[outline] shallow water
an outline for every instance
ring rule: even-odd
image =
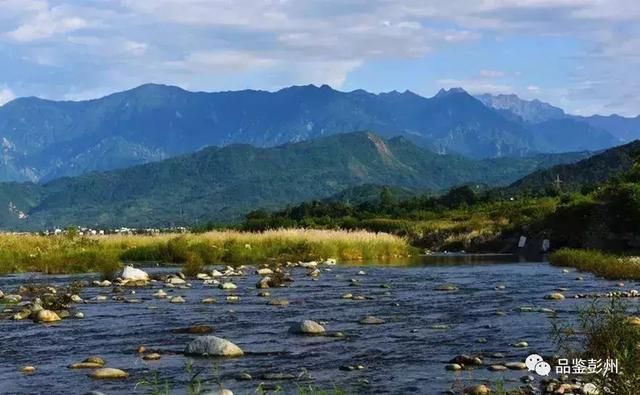
[[[221,382],[237,394],[253,394],[261,381],[283,386],[283,393],[297,393],[297,386],[338,387],[354,393],[397,394],[434,394],[457,386],[486,381],[492,385],[502,377],[508,386],[517,386],[525,372],[492,373],[483,368],[456,373],[443,370],[447,361],[461,353],[486,355],[485,364],[504,361],[522,361],[530,352],[548,356],[554,352],[550,337],[550,317],[544,313],[520,313],[515,310],[522,306],[555,308],[560,319],[572,320],[580,306],[591,302],[570,297],[577,293],[600,292],[616,288],[614,282],[598,279],[583,272],[584,281],[576,281],[576,272],[564,274],[561,269],[544,263],[445,264],[402,267],[362,266],[333,266],[314,282],[302,268],[293,269],[294,282],[287,288],[270,289],[271,298],[289,299],[289,307],[266,306],[267,299],[258,297],[255,286],[258,276],[248,269],[249,275],[230,279],[239,286],[232,292],[202,285],[202,281],[192,281],[192,290],[165,289],[170,295],[183,295],[188,303],[176,304],[151,298],[161,284],[135,290],[133,297],[144,300],[140,305],[111,301],[111,288],[85,288],[80,295],[86,300],[101,294],[109,296],[109,301],[77,305],[77,310],[86,314],[84,319],[69,319],[47,326],[25,321],[0,320],[0,394],[74,394],[96,389],[109,394],[146,393],[135,384],[157,370],[161,380],[169,379],[176,394],[184,393],[184,384],[188,379],[184,361],[192,361],[194,371],[202,371],[200,377],[211,382]],[[197,324],[213,325],[217,336],[228,338],[243,348],[247,354],[237,359],[186,359],[181,353],[187,343],[197,335],[173,334],[170,330]],[[125,369],[131,376],[125,381],[93,381],[86,376],[87,371],[66,369],[70,363],[81,361],[89,355],[99,355],[107,361],[107,366]],[[325,337],[304,337],[287,334],[290,324],[303,318],[326,322],[327,331],[342,331],[348,336],[344,339]],[[257,379],[263,373],[278,372],[300,374],[304,368],[312,379],[270,382]],[[141,345],[164,354],[160,361],[144,362],[134,350]],[[39,276],[35,280],[63,285],[73,279],[94,279],[90,276]],[[7,293],[25,281],[25,276],[0,277],[0,288]],[[565,301],[547,301],[543,296],[559,287],[568,288]],[[387,321],[384,325],[364,326],[356,322],[365,315],[374,315]],[[454,283],[460,287],[459,292],[438,292],[433,288],[444,283]],[[345,292],[374,298],[360,301],[340,299]],[[23,365],[35,365],[37,374],[26,376],[17,371]],[[236,381],[235,375],[248,371],[255,379],[250,381]],[[364,370],[346,371],[338,369],[342,365],[364,365]],[[515,349],[510,344],[522,340],[529,342],[529,349]],[[232,304],[224,299],[228,293],[239,295],[240,301]],[[200,299],[214,296],[217,304],[203,305]],[[496,352],[505,353],[505,359],[495,360],[487,357]],[[360,279],[360,286],[349,285],[352,278]],[[446,330],[430,328],[440,324],[450,326]],[[506,290],[494,290],[497,284],[505,284]],[[628,283],[626,289],[637,288],[638,284]],[[496,310],[506,311],[506,316],[497,316]],[[390,284],[390,289],[380,288],[381,284]]]

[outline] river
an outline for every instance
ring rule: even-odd
[[[0,320],[0,394],[80,394],[93,389],[109,394],[147,393],[136,382],[152,378],[155,370],[161,380],[169,380],[174,394],[185,393],[185,384],[188,380],[184,362],[191,361],[193,370],[213,388],[213,382],[220,382],[236,394],[254,394],[261,382],[280,385],[284,394],[297,393],[297,386],[338,387],[351,394],[433,394],[470,384],[485,383],[491,386],[503,379],[507,387],[519,385],[526,371],[490,372],[485,368],[452,373],[444,368],[449,359],[463,353],[484,356],[485,365],[495,362],[522,361],[530,352],[548,356],[555,350],[550,338],[551,319],[549,313],[517,311],[522,305],[554,309],[561,320],[572,320],[588,300],[571,298],[576,293],[601,292],[616,289],[616,283],[596,278],[590,274],[571,272],[539,262],[516,262],[503,258],[499,262],[458,264],[446,262],[405,266],[357,265],[322,266],[323,273],[316,282],[301,268],[292,269],[294,281],[289,287],[270,289],[271,298],[286,299],[291,304],[283,307],[267,305],[267,298],[257,296],[256,282],[258,277],[250,268],[246,276],[230,278],[239,287],[230,293],[240,296],[239,302],[227,302],[224,296],[231,292],[192,281],[191,289],[164,289],[171,295],[183,295],[187,303],[174,304],[151,297],[162,284],[135,289],[135,295],[126,296],[142,300],[138,304],[111,300],[111,288],[86,287],[80,294],[87,302],[99,294],[108,295],[110,300],[76,305],[76,310],[85,313],[85,319],[67,319],[52,325],[35,324],[31,321]],[[233,341],[246,352],[245,356],[233,359],[186,358],[182,353],[186,344],[197,335],[175,334],[171,330],[198,324],[212,325],[215,330],[213,334]],[[91,355],[98,355],[107,361],[107,366],[125,369],[131,376],[123,381],[96,381],[87,377],[87,371],[67,369],[68,365]],[[0,289],[8,293],[27,280],[62,285],[74,280],[93,280],[95,276],[20,276],[0,277]],[[290,323],[309,318],[323,323],[329,332],[342,331],[346,337],[307,337],[288,334]],[[268,381],[259,379],[263,373],[291,373],[302,378],[296,380]],[[163,355],[159,361],[144,361],[136,351],[140,344]],[[567,299],[562,301],[545,300],[544,295],[565,286]],[[357,321],[368,314],[386,320],[383,325],[360,325]],[[436,286],[451,282],[460,288],[455,292],[436,291]],[[18,371],[23,365],[34,365],[38,370],[29,376]],[[366,300],[346,300],[340,296],[346,293],[367,296]],[[246,381],[235,379],[240,372],[248,373],[255,379]],[[521,341],[529,342],[526,349],[514,348],[512,344]],[[216,304],[201,304],[201,298],[214,297]],[[344,365],[362,365],[363,369],[343,370]],[[505,354],[503,358],[490,358],[495,353]],[[145,269],[150,272],[175,269]],[[351,279],[357,279],[360,285],[353,285]],[[627,284],[627,290],[638,285]]]

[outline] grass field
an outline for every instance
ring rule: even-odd
[[[143,262],[148,261],[178,263],[185,264],[188,271],[197,271],[203,264],[218,263],[238,264],[283,261],[314,260],[333,258],[343,261],[378,259],[385,260],[407,256],[413,254],[413,249],[404,238],[383,233],[360,231],[288,229],[260,232],[216,231],[199,234],[167,234],[150,236],[138,235],[119,235],[84,237],[76,236],[52,236],[0,234],[0,273],[30,272],[61,273],[99,272],[108,278],[121,267],[121,262]]]

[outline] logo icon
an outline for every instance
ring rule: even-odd
[[[526,358],[525,363],[529,371],[535,371],[535,373],[541,376],[548,376],[551,371],[551,365],[544,361],[544,360],[540,355],[536,354],[531,354]]]
[[[543,358],[540,355],[536,354],[531,354],[526,358],[525,363],[529,371],[535,371],[536,366],[539,362],[543,362]]]
[[[543,361],[536,364],[535,369],[536,373],[541,376],[548,376],[551,371],[551,366],[546,362]]]

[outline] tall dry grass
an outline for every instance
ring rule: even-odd
[[[358,231],[293,229],[284,229],[254,233],[229,230],[198,234],[118,235],[83,237],[0,234],[0,273],[23,272],[66,273],[98,271],[107,276],[118,269],[122,262],[159,262],[182,263],[189,272],[197,272],[204,264],[219,263],[239,264],[279,261],[315,260],[333,258],[345,261],[375,259],[390,259],[410,255],[413,249],[404,238],[382,233]]]
[[[585,250],[564,248],[557,251],[550,255],[550,261],[552,265],[573,267],[583,271],[591,272],[601,277],[609,279],[621,279],[640,280],[640,258],[636,257],[623,257],[592,250]]]
[[[138,246],[126,250],[122,256],[123,260],[139,261],[188,262],[188,252],[196,253],[205,263],[223,262],[228,263],[257,263],[271,260],[282,261],[308,260],[334,258],[342,260],[388,259],[409,255],[412,249],[405,239],[387,234],[360,231],[293,229],[282,229],[255,233],[229,230],[187,235],[158,237],[151,240],[138,241],[135,239],[116,239],[111,242],[132,244],[138,242]]]

